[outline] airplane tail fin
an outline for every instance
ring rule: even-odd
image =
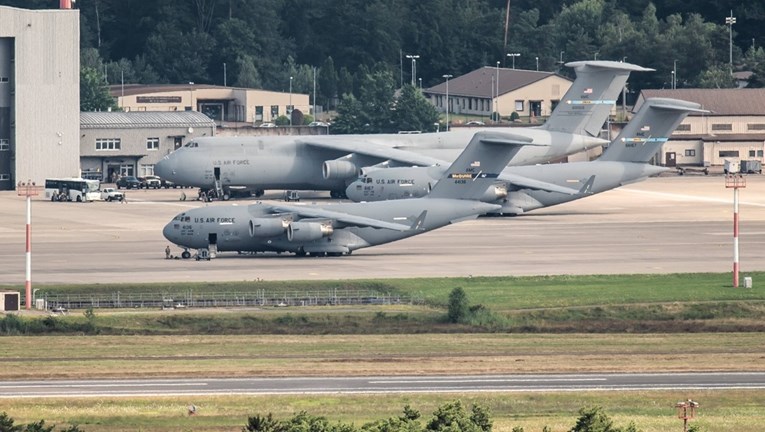
[[[631,72],[653,71],[653,70],[629,63],[610,61],[578,61],[565,64],[566,66],[575,68],[577,78],[556,107],[549,118],[542,127],[547,130],[593,136],[598,136]]]
[[[677,127],[689,113],[708,113],[708,111],[702,110],[699,104],[675,99],[663,98],[648,98],[635,116],[622,130],[605,151],[598,159],[602,161],[637,162],[647,163],[660,149]]]
[[[442,198],[480,200],[487,190],[496,180],[509,161],[524,146],[541,144],[533,144],[531,138],[491,131],[483,131],[475,134],[465,149],[446,171],[427,196],[429,198]]]

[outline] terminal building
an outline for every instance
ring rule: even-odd
[[[105,182],[113,182],[121,176],[138,176],[154,175],[154,165],[166,155],[197,137],[215,135],[216,125],[214,121],[204,114],[194,111],[180,112],[84,112],[80,114],[80,143],[78,151],[83,178],[95,179]]]
[[[30,180],[42,185],[46,177],[78,177],[80,168],[79,153],[80,30],[79,11],[67,7],[69,2],[61,1],[62,10],[29,10],[0,6],[0,190],[13,190],[18,182]]]

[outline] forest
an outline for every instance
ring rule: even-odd
[[[360,85],[370,73],[384,71],[394,78],[397,88],[411,81],[414,67],[407,55],[416,57],[416,76],[424,88],[440,83],[444,74],[457,76],[486,65],[512,67],[508,53],[521,54],[514,58],[516,68],[546,70],[571,76],[571,70],[561,65],[568,61],[592,59],[625,61],[656,69],[655,73],[634,75],[628,84],[633,99],[642,88],[669,88],[676,70],[676,87],[734,87],[731,71],[753,70],[752,86],[760,86],[765,72],[765,52],[761,46],[760,22],[765,18],[765,1],[665,0],[655,3],[645,0],[156,0],[75,0],[81,16],[81,64],[99,72],[108,83],[203,83],[287,91],[291,78],[294,92],[312,93],[315,76],[319,103],[326,106],[345,94],[360,96]],[[58,7],[58,0],[0,0],[0,5],[37,9]],[[730,14],[737,19],[734,25],[725,24]]]

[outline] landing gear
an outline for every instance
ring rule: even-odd
[[[336,191],[332,190],[334,191],[330,191],[330,197],[334,199],[345,199],[348,197],[347,196],[344,190]]]
[[[191,254],[188,250],[184,250],[181,254],[181,258],[186,259],[187,259],[191,258]]]

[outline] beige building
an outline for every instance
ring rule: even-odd
[[[280,116],[289,114],[292,107],[306,115],[312,114],[313,110],[309,102],[309,94],[288,93],[251,89],[189,83],[187,84],[158,85],[110,85],[110,94],[117,99],[119,107],[128,112],[143,111],[198,111],[205,114],[220,125],[224,123],[247,123],[255,125],[265,122],[273,122]]]
[[[765,161],[763,154],[765,147],[765,89],[687,89],[665,90],[642,90],[635,106],[636,112],[647,98],[658,97],[672,98],[699,103],[703,108],[712,112],[704,115],[691,114],[681,123],[661,151],[662,164],[669,166],[682,165],[715,166],[723,165],[726,159]]]
[[[48,10],[29,10],[0,6],[0,190],[14,189],[17,182],[30,180],[43,185],[45,177],[66,177],[79,175],[79,95],[80,88],[79,11],[70,9]]]
[[[548,117],[552,111],[572,84],[572,80],[552,72],[534,71],[486,66],[461,76],[450,78],[448,84],[449,114],[491,117],[491,112],[497,112],[503,117],[508,117],[514,112],[523,117]],[[446,112],[447,81],[438,85],[424,90],[423,93],[440,112]]]

